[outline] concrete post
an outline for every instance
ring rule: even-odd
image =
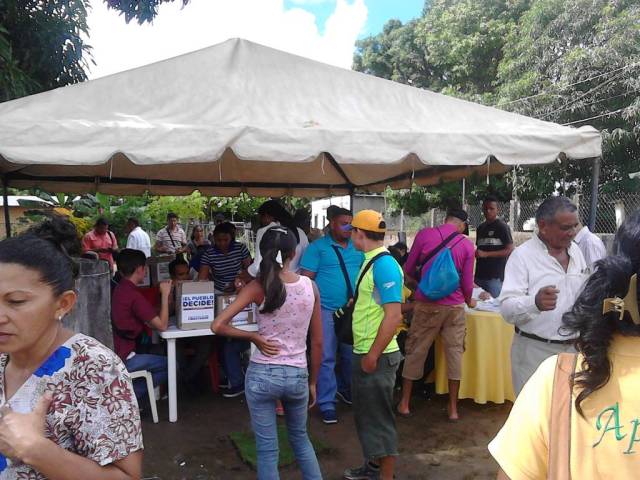
[[[601,161],[601,157],[594,158],[592,176],[591,195],[591,199],[589,222],[588,227],[593,233],[595,230],[597,214],[598,194],[599,181],[600,175]]]
[[[516,213],[516,200],[511,199],[509,205],[509,226],[513,233],[514,230],[515,232],[515,227],[516,223],[515,219]]]
[[[3,205],[5,221],[5,228],[6,238],[11,238],[11,229],[10,210],[8,198],[8,182],[7,175],[3,175],[2,179],[3,187]]]
[[[64,318],[63,322],[66,327],[75,332],[84,334],[93,337],[109,348],[113,350],[113,337],[111,323],[111,273],[107,262],[84,259],[77,259],[79,270],[79,275],[76,281],[76,290],[78,297],[76,305],[72,312]]]
[[[625,221],[626,215],[625,205],[623,200],[617,200],[615,203],[615,210],[616,228],[619,228],[624,221]]]

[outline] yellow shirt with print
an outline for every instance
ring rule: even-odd
[[[610,380],[603,388],[593,393],[581,404],[585,417],[580,416],[575,409],[575,397],[579,390],[574,390],[571,418],[571,478],[578,480],[610,479],[627,480],[640,479],[640,337],[624,337],[615,335],[609,350],[612,372]],[[547,479],[550,409],[557,355],[545,360],[527,383],[515,403],[507,422],[489,446],[490,452],[511,480]],[[578,358],[578,371],[582,358]]]

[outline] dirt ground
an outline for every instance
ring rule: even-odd
[[[158,403],[160,422],[154,425],[149,416],[145,417],[143,423],[145,447],[144,478],[158,480],[242,480],[255,479],[255,472],[242,462],[228,436],[229,432],[250,429],[248,411],[243,398],[228,399],[209,393],[197,398],[181,398],[179,402],[179,418],[176,424],[169,423],[167,400]],[[398,419],[400,453],[396,477],[401,480],[422,479],[463,480],[495,478],[497,466],[485,448],[507,417],[511,404],[499,405],[492,404],[478,405],[468,400],[461,401],[461,421],[455,424],[446,421],[446,396],[438,396],[431,400],[416,395],[413,405],[414,416],[409,419]],[[339,424],[327,426],[323,424],[317,411],[312,411],[310,417],[310,432],[330,447],[330,451],[320,455],[319,459],[324,478],[328,480],[340,480],[344,468],[361,464],[362,458],[350,406],[339,405]],[[301,479],[296,465],[281,470],[281,479]]]

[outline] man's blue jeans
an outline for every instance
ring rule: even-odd
[[[493,298],[498,298],[501,292],[503,282],[500,278],[492,279],[484,279],[476,278],[475,281],[476,284],[489,293],[490,293]]]
[[[225,337],[223,347],[223,366],[229,382],[230,388],[236,388],[241,387],[244,383],[244,374],[242,368],[242,353],[246,352],[250,347],[249,342],[245,341],[228,338]]]
[[[137,354],[125,362],[125,366],[129,372],[133,372],[143,370],[149,371],[152,375],[154,387],[167,383],[168,375],[167,358],[164,356],[148,354]],[[145,399],[147,394],[147,387],[144,378],[134,380],[133,385],[136,397],[140,400]]]
[[[245,383],[245,395],[250,412],[252,428],[255,434],[257,451],[257,479],[262,480],[279,480],[278,461],[279,454],[276,413],[276,400],[281,400],[284,408],[289,442],[293,450],[304,480],[321,480],[322,477],[316,455],[307,433],[307,421],[309,394],[307,369],[282,365],[270,365],[251,362],[248,368]]]
[[[336,391],[350,393],[351,377],[352,351],[352,346],[337,341],[334,326],[333,311],[322,309],[321,312],[323,328],[323,350],[321,367],[319,373],[317,388],[318,402],[319,409],[323,412],[336,409]],[[339,354],[339,367],[336,372],[336,359]]]

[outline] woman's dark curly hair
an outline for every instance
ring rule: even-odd
[[[584,289],[578,298],[572,310],[563,316],[562,334],[577,334],[576,348],[583,356],[582,370],[574,375],[574,383],[580,390],[576,400],[576,409],[582,415],[581,403],[590,395],[605,386],[610,378],[612,368],[608,352],[614,334],[629,336],[640,336],[640,326],[633,323],[628,312],[620,319],[619,313],[614,312],[603,314],[603,301],[607,298],[619,297],[623,298],[627,295],[631,276],[640,271],[637,252],[640,247],[640,212],[636,212],[620,227],[615,240],[615,254],[596,263],[595,273],[589,278]]]

